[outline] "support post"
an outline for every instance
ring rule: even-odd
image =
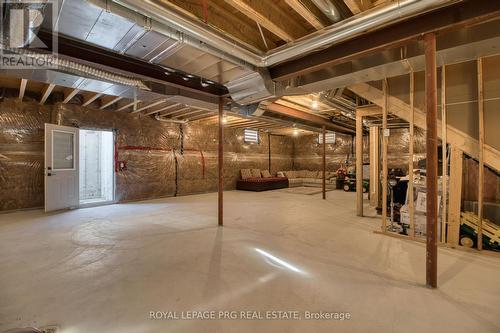
[[[444,243],[446,242],[447,227],[448,223],[447,212],[447,204],[448,200],[447,195],[448,194],[447,187],[448,160],[447,155],[447,135],[446,94],[446,66],[444,65],[442,66],[441,83],[441,110],[442,152],[442,194],[441,199],[442,205],[441,228],[441,242]]]
[[[449,187],[450,191],[449,202],[448,236],[448,243],[455,247],[459,245],[460,224],[461,212],[462,177],[463,167],[463,152],[459,149],[453,146],[451,147],[450,168],[450,180]]]
[[[411,235],[409,235],[414,239],[416,235],[415,229],[414,202],[414,170],[413,166],[414,160],[414,113],[415,79],[413,70],[410,74],[410,104],[409,139],[409,148],[408,171],[409,175],[408,190],[409,214]]]
[[[223,227],[223,192],[224,188],[223,177],[223,167],[224,155],[223,157],[224,149],[224,133],[223,114],[224,100],[221,96],[219,99],[218,114],[218,225]]]
[[[326,200],[326,129],[324,125],[322,128],[322,137],[323,141],[322,154],[322,196],[323,200]]]
[[[383,79],[383,105],[382,110],[383,114],[382,129],[383,130],[382,137],[382,232],[386,233],[387,229],[387,215],[388,175],[388,139],[389,133],[387,128],[388,106],[388,84],[387,79]]]
[[[356,114],[356,206],[357,216],[363,216],[363,193],[362,189],[363,177],[363,129],[362,116],[358,111]]]
[[[478,96],[479,130],[479,156],[478,199],[478,219],[477,242],[477,248],[480,252],[482,250],[483,228],[482,222],[483,218],[483,197],[484,175],[484,104],[483,73],[482,58],[478,58],[477,63],[478,87]]]
[[[272,133],[268,132],[268,169],[270,173],[272,173],[271,168],[271,134]]]
[[[369,128],[370,134],[370,202],[373,207],[378,207],[380,195],[379,189],[380,189],[379,181],[380,173],[379,163],[380,157],[380,146],[379,142],[380,130],[378,126],[373,126]]]
[[[426,171],[427,192],[426,199],[427,236],[426,243],[426,283],[429,288],[437,288],[437,247],[438,243],[437,230],[438,203],[437,197],[438,191],[437,180],[438,176],[437,135],[437,79],[436,56],[436,35],[431,33],[424,35],[425,45],[425,63],[426,67],[425,74],[426,78],[425,82],[426,104],[426,108],[427,112],[426,117],[426,148],[427,152]]]

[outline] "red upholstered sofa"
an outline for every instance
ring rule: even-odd
[[[288,178],[284,177],[272,177],[267,170],[262,171],[262,172],[258,169],[242,169],[241,171],[242,179],[237,181],[237,190],[259,191],[263,191],[275,189],[288,188],[289,184],[288,182]]]

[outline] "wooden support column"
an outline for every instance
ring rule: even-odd
[[[322,128],[322,137],[323,141],[322,154],[322,196],[323,200],[326,200],[326,129],[324,125]]]
[[[447,153],[447,135],[446,94],[446,66],[443,64],[442,69],[441,96],[441,111],[442,151],[442,194],[441,199],[442,205],[441,228],[441,242],[444,243],[446,242],[447,227],[447,203],[448,201],[447,196],[448,192],[447,185],[448,162]]]
[[[414,239],[416,234],[415,232],[414,199],[414,170],[413,166],[414,160],[414,114],[415,84],[415,80],[414,73],[413,70],[410,74],[410,101],[409,142],[409,153],[408,168],[409,172],[408,193],[410,228],[411,232],[410,236]]]
[[[383,130],[382,137],[382,232],[386,233],[387,229],[387,209],[388,173],[388,137],[389,133],[387,127],[388,105],[388,84],[387,79],[383,79],[383,105],[382,110],[383,114],[382,129]]]
[[[449,202],[448,232],[448,243],[455,247],[459,245],[460,224],[461,212],[462,177],[463,167],[463,151],[453,146],[451,148],[450,163]]]
[[[223,180],[224,172],[223,174],[224,148],[224,132],[223,115],[224,100],[221,96],[219,99],[218,114],[218,225],[223,227],[223,195],[224,185]]]
[[[482,249],[482,243],[483,234],[482,230],[483,210],[483,197],[484,175],[484,105],[483,72],[482,58],[478,58],[477,63],[478,91],[479,131],[479,156],[478,199],[478,216],[477,245],[477,249],[481,251]]]
[[[373,207],[378,207],[380,195],[380,187],[379,183],[380,171],[379,165],[380,155],[380,147],[379,143],[380,131],[379,127],[375,126],[369,127],[370,139],[370,202]]]
[[[438,191],[437,180],[438,176],[437,135],[437,78],[436,55],[436,35],[432,33],[424,35],[425,45],[425,62],[426,66],[425,75],[426,76],[425,83],[426,105],[427,112],[426,117],[426,149],[427,153],[426,170],[427,193],[426,198],[427,237],[426,242],[426,283],[429,288],[437,288],[437,251],[438,239],[437,234],[438,198]]]
[[[362,116],[360,112],[356,112],[356,174],[356,208],[357,216],[363,216],[363,190],[362,192],[363,176],[363,129]]]

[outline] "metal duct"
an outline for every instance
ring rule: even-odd
[[[311,1],[315,4],[317,8],[321,10],[323,14],[327,17],[333,22],[337,22],[341,20],[342,18],[339,10],[331,1],[327,0],[313,0]]]
[[[151,89],[140,80],[103,70],[80,63],[65,59],[53,54],[47,54],[37,53],[23,49],[16,49],[10,48],[0,43],[0,48],[13,54],[17,54],[20,58],[25,58],[24,63],[30,63],[26,59],[28,58],[33,59],[34,63],[49,64],[56,69],[65,71],[85,77],[91,77],[126,86],[131,86],[143,90],[149,90]]]
[[[198,40],[197,47],[209,45],[220,52],[217,56],[226,55],[231,55],[246,63],[259,67],[267,67],[346,40],[351,39],[361,34],[381,28],[389,24],[395,23],[434,9],[452,4],[463,0],[402,0],[364,12],[352,18],[345,20],[281,47],[272,50],[265,54],[257,53],[227,39],[227,37],[212,29],[191,20],[175,12],[154,0],[111,0],[132,10],[143,14],[156,20],[161,23],[172,27]],[[102,0],[98,2],[107,3]]]

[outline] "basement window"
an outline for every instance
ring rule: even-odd
[[[326,142],[328,144],[334,144],[335,142],[336,137],[334,132],[327,132],[325,136]],[[321,144],[323,143],[323,135],[321,132],[318,136],[318,143]]]
[[[244,129],[244,142],[247,143],[251,143],[258,144],[259,142],[259,135],[257,130],[248,129]]]

